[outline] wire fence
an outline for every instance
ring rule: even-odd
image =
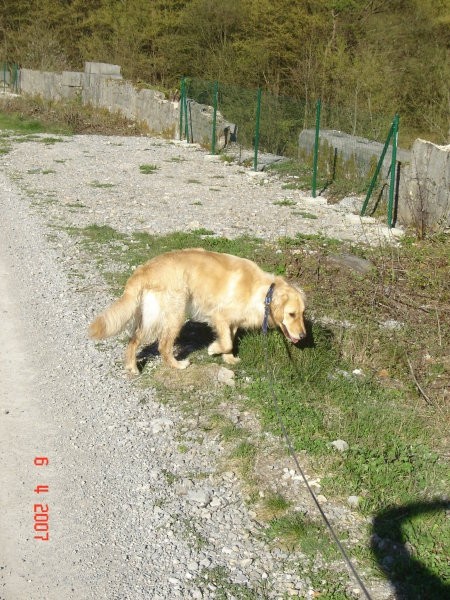
[[[393,115],[385,115],[366,110],[356,104],[352,106],[333,106],[316,101],[279,96],[261,90],[245,88],[193,78],[184,78],[181,87],[180,129],[182,136],[192,142],[201,142],[209,148],[212,153],[223,152],[227,153],[238,147],[240,160],[252,164],[255,170],[260,170],[270,163],[282,159],[275,168],[296,174],[298,188],[311,189],[313,197],[326,191],[332,196],[341,197],[350,194],[365,194],[369,190],[376,197],[380,189],[395,187],[395,181],[390,177],[392,156],[396,154],[394,147],[398,137],[390,135]],[[197,139],[187,107],[189,101],[213,107],[210,133]],[[368,198],[364,209],[371,211]],[[387,135],[392,144],[385,148]],[[384,159],[379,166],[382,153]],[[266,155],[275,155],[268,159]],[[389,226],[393,223],[390,217]]]
[[[4,62],[0,64],[1,68],[0,73],[0,88],[4,92],[9,91],[15,93],[19,93],[19,74],[20,72],[18,63]]]

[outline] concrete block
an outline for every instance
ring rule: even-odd
[[[414,143],[409,164],[403,168],[399,186],[398,213],[399,221],[407,225],[411,225],[422,235],[427,232],[442,230],[450,226],[450,145],[440,146],[418,138]]]
[[[92,62],[86,62],[84,72],[89,75],[99,75],[116,79],[122,79],[121,71],[121,67],[118,65],[113,65],[108,63]]]
[[[62,80],[61,82],[63,86],[76,87],[81,88],[83,79],[81,72],[63,71],[62,76]]]

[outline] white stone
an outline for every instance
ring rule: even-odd
[[[171,419],[164,417],[160,418],[158,418],[150,420],[150,425],[152,433],[156,434],[160,432],[173,426],[173,422]]]
[[[352,508],[356,508],[359,506],[361,499],[359,496],[351,495],[353,496],[349,496],[347,500],[348,505]]]
[[[187,499],[191,502],[198,504],[202,507],[206,507],[211,501],[211,496],[209,492],[205,490],[190,490],[187,494]]]
[[[235,373],[231,370],[221,366],[218,372],[217,378],[219,382],[234,388],[235,384]]]
[[[331,441],[331,446],[340,452],[344,452],[348,450],[349,446],[347,442],[339,439],[332,442]]]

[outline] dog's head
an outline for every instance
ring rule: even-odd
[[[305,295],[301,289],[285,283],[280,286],[276,285],[271,310],[273,319],[276,325],[280,328],[287,339],[295,344],[306,336],[306,329],[304,321],[305,301]]]

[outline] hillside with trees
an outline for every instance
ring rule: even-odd
[[[82,69],[84,60],[120,64],[125,78],[167,89],[176,88],[183,75],[248,87],[260,87],[274,94],[309,100],[318,98],[337,107],[354,106],[358,109],[391,115],[398,111],[411,140],[420,135],[439,143],[449,143],[450,86],[450,0],[224,0],[22,0],[3,0],[0,4],[0,53],[3,61],[14,61],[25,67],[46,70]]]

